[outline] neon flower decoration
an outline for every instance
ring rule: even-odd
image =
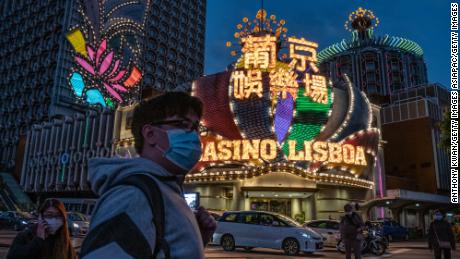
[[[70,86],[77,98],[85,101],[91,105],[100,105],[104,107],[114,108],[115,103],[121,104],[125,103],[131,89],[135,89],[142,77],[142,72],[133,64],[130,73],[127,73],[128,69],[121,67],[122,62],[116,56],[113,50],[107,49],[107,40],[103,39],[100,43],[97,49],[86,43],[84,36],[81,30],[77,28],[67,34],[67,38],[74,48],[75,54],[74,58],[77,65],[76,70],[71,73],[69,80]]]

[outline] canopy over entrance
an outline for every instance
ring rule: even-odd
[[[393,213],[393,215],[397,218],[403,209],[412,209],[419,210],[423,212],[427,212],[433,209],[439,209],[442,211],[446,211],[450,210],[459,209],[457,204],[451,204],[448,196],[426,193],[412,191],[408,190],[398,189],[387,190],[387,196],[380,198],[373,199],[361,204],[361,208],[367,212],[366,214],[369,215],[370,210],[375,207],[386,207],[390,209]]]

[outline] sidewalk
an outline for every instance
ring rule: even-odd
[[[12,243],[18,232],[19,231],[7,230],[0,230],[0,247],[10,247]],[[80,247],[83,240],[83,237],[72,237],[72,244],[74,247],[74,248],[78,250]]]
[[[428,251],[428,244],[426,240],[422,239],[418,240],[400,241],[398,241],[390,242],[389,247],[394,248],[399,248],[418,249],[427,249]]]
[[[0,230],[0,247],[10,247],[11,244],[18,232],[19,231],[7,230]]]

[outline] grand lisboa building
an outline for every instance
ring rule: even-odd
[[[247,25],[249,18],[243,18],[242,24],[237,26],[240,30],[235,35],[237,43],[228,42],[227,46],[234,49],[230,52],[237,57],[237,61],[225,71],[199,78],[192,83],[192,94],[204,101],[204,115],[201,122],[201,137],[203,154],[200,161],[185,179],[185,191],[199,192],[202,206],[217,211],[230,210],[262,210],[276,212],[293,217],[300,221],[318,218],[338,218],[343,211],[343,205],[350,202],[361,203],[382,194],[384,188],[379,123],[378,118],[379,107],[371,104],[363,92],[353,84],[345,74],[334,84],[323,76],[315,65],[317,44],[303,38],[285,37],[284,20],[277,21],[274,15],[269,16],[260,9],[253,24],[265,23],[262,30]],[[117,146],[115,152],[120,156],[132,156],[134,152],[134,141],[129,129],[132,107],[126,107],[117,113],[115,136]],[[286,44],[289,51],[279,49],[280,44]],[[300,51],[305,48],[309,50],[307,54]],[[284,25],[276,28],[276,24]]]

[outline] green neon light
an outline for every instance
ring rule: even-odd
[[[63,182],[64,182],[64,179],[65,167],[66,166],[62,165],[62,168],[60,176],[60,181]]]
[[[298,95],[296,101],[296,105],[295,110],[297,113],[296,117],[294,117],[294,122],[291,126],[289,134],[286,140],[290,140],[296,140],[296,151],[303,150],[303,141],[310,141],[320,133],[322,127],[327,123],[329,110],[331,109],[332,100],[331,95],[331,88],[328,88],[328,104],[323,104],[314,102],[310,97],[303,96],[304,88],[299,88]],[[286,141],[283,145],[283,151],[287,156],[289,153],[289,149],[288,142]],[[303,112],[306,116],[300,117],[299,114]],[[307,112],[311,112],[311,116],[308,116],[310,114]]]
[[[418,56],[423,56],[423,49],[415,42],[404,38],[392,36],[385,35],[382,37],[372,38],[373,44],[381,46],[387,46],[400,49]],[[318,61],[318,65],[325,61],[331,58],[340,53],[352,48],[358,47],[365,42],[355,39],[355,34],[353,33],[353,37],[352,41],[346,41],[345,39],[339,42],[329,46],[317,53]]]
[[[106,102],[108,107],[110,108],[114,108],[114,104],[112,100],[110,98],[106,98]]]

